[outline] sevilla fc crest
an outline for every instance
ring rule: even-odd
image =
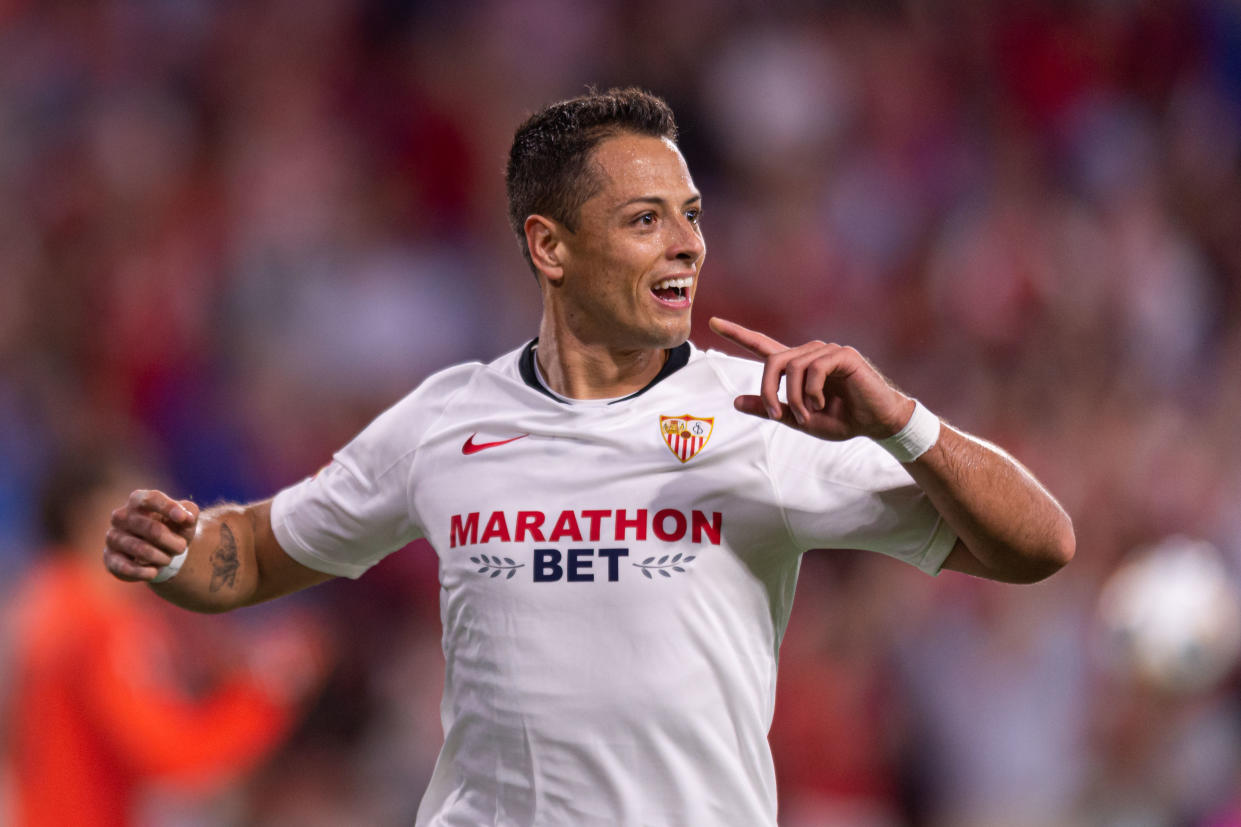
[[[662,437],[674,455],[684,464],[701,451],[709,439],[713,429],[713,417],[697,417],[686,414],[681,416],[660,416],[660,426]]]

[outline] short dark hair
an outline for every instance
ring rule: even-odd
[[[575,233],[581,206],[597,192],[602,183],[589,166],[591,152],[603,139],[626,133],[666,138],[676,142],[677,128],[673,112],[662,98],[638,88],[612,88],[602,94],[592,89],[585,95],[555,103],[529,117],[515,132],[506,170],[509,220],[527,263],[535,271],[525,236],[524,225],[526,218],[533,214],[548,216]]]

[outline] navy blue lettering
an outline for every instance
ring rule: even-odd
[[[589,559],[593,554],[593,549],[586,548],[584,549],[569,549],[568,554],[568,573],[567,580],[571,582],[587,582],[595,580],[590,570],[593,562]]]
[[[534,549],[534,555],[533,578],[535,582],[550,582],[560,580],[564,573],[560,563],[562,556],[559,550],[552,548],[550,549]]]
[[[598,550],[598,556],[608,559],[608,582],[616,582],[619,577],[619,557],[628,557],[629,553],[628,548],[606,548]]]

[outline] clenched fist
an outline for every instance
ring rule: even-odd
[[[186,550],[194,537],[200,512],[196,504],[188,500],[177,501],[157,490],[137,490],[131,493],[126,504],[114,510],[111,515],[111,527],[105,537],[104,563],[109,572],[119,579],[127,581],[149,581],[155,578],[160,568],[167,565],[173,557]]]

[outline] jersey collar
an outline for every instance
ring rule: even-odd
[[[691,353],[690,343],[686,342],[669,350],[667,358],[658,374],[645,386],[632,394],[613,400],[607,404],[614,404],[632,399],[644,393],[688,363]],[[519,358],[519,371],[524,382],[533,389],[562,404],[567,404],[553,393],[540,382],[535,369],[535,351],[538,341],[537,336],[523,348]]]

